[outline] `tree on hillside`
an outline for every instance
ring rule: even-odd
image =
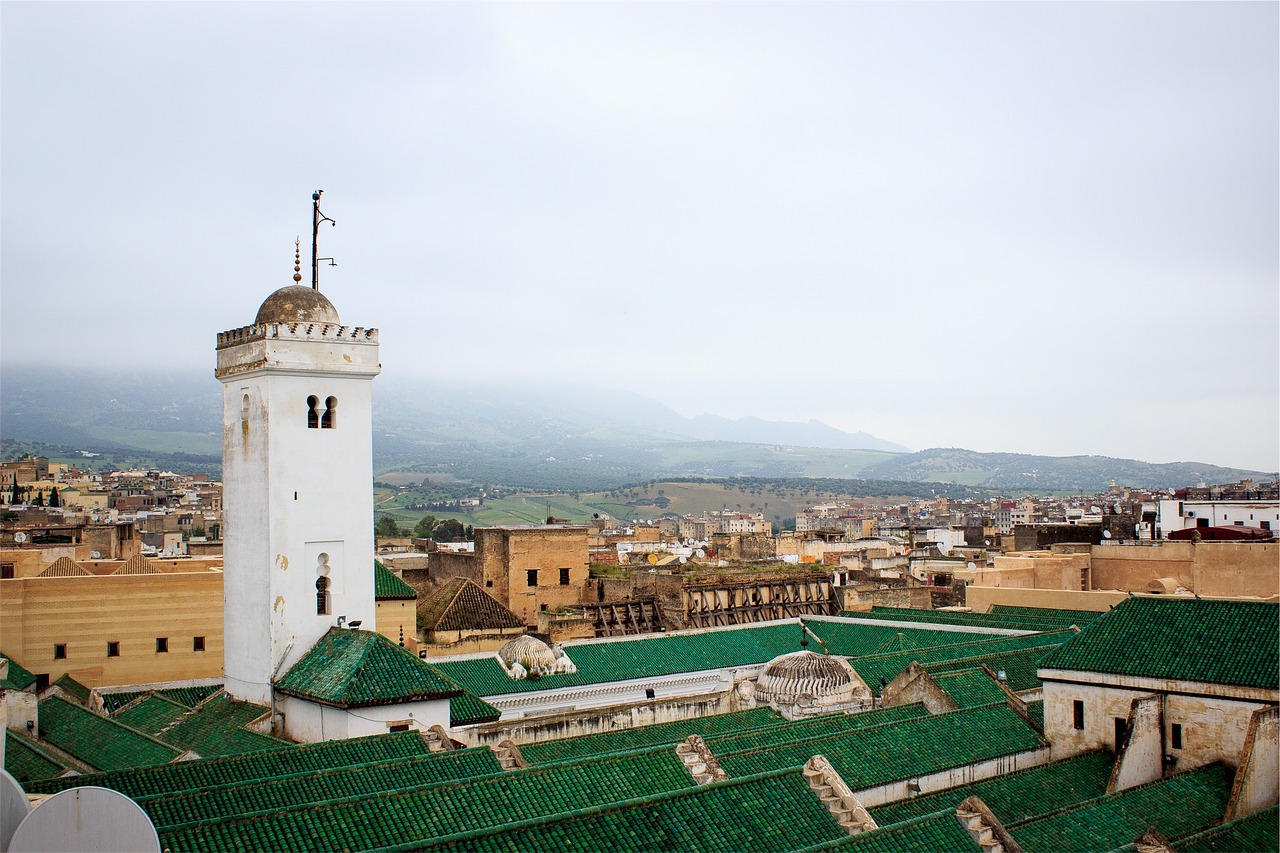
[[[451,542],[462,541],[466,539],[466,530],[463,524],[459,521],[455,519],[444,519],[436,526],[433,537],[436,541],[443,542]]]
[[[400,528],[394,517],[387,514],[381,514],[377,516],[375,523],[375,536],[379,538],[395,538],[400,537],[405,534]]]
[[[413,535],[417,538],[427,539],[432,538],[435,530],[439,522],[434,515],[426,515],[418,521],[413,530]]]

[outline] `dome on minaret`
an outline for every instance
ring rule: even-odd
[[[332,303],[318,290],[303,285],[290,285],[279,289],[270,295],[262,304],[257,313],[254,324],[314,322],[340,324],[339,315]]]

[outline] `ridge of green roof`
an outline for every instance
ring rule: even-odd
[[[1125,600],[1040,661],[1040,669],[1099,672],[1144,677],[1273,689],[1280,688],[1280,607],[1277,603],[1171,597],[1134,597]]]
[[[50,686],[55,686],[65,691],[83,705],[87,705],[91,695],[91,691],[89,687],[81,683],[65,672]]]
[[[417,598],[417,593],[415,589],[392,572],[381,562],[381,561],[374,560],[375,600],[408,600]]]
[[[828,850],[856,850],[871,853],[901,853],[905,851],[971,851],[979,853],[982,849],[970,836],[957,817],[956,808],[948,808],[907,821],[881,826],[875,830],[861,833],[804,849],[801,853],[815,853]]]
[[[223,685],[219,683],[191,687],[163,688],[148,690],[127,691],[107,693],[99,692],[104,712],[109,715],[114,715],[119,709],[140,697],[153,693],[177,702],[188,708],[194,707],[209,696],[223,689]]]
[[[1179,839],[1172,847],[1180,853],[1235,853],[1239,851],[1253,851],[1257,853],[1272,853],[1280,849],[1280,805],[1274,805],[1252,814]]]
[[[9,661],[8,673],[5,679],[0,682],[0,689],[24,690],[36,681],[35,675],[18,664],[12,657],[0,652],[0,657]]]
[[[270,713],[268,708],[232,699],[224,690],[204,700],[193,709],[187,709],[156,733],[159,739],[204,757],[209,757],[271,750],[293,745],[291,742],[245,727]]]
[[[278,692],[338,707],[348,708],[447,698],[462,695],[463,689],[410,652],[376,632],[333,627],[276,682]]]
[[[146,733],[89,710],[78,704],[58,696],[50,696],[39,703],[40,734],[42,739],[88,765],[106,771],[148,766],[168,763],[182,754],[182,750],[165,743]]]
[[[68,764],[61,758],[44,749],[36,742],[13,730],[5,730],[6,743],[4,769],[25,786],[32,782],[53,778],[68,769]]]

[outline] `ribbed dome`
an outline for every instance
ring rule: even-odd
[[[266,298],[260,307],[255,320],[255,325],[278,323],[318,322],[340,324],[337,311],[329,300],[317,290],[301,285],[291,285],[279,289]]]
[[[852,701],[870,694],[866,685],[845,659],[802,650],[780,656],[770,661],[757,679],[756,690],[757,700],[766,703],[789,705],[795,704],[803,695],[816,704],[835,704]]]
[[[543,668],[553,666],[555,662],[555,656],[550,647],[541,641],[529,635],[522,635],[504,645],[498,652],[499,656],[509,668],[514,663],[519,663],[527,670],[531,670],[535,667]]]

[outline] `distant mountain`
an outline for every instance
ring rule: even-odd
[[[746,418],[735,421],[711,415],[687,418],[651,398],[618,389],[572,387],[561,384],[517,388],[458,383],[451,384],[384,375],[374,383],[374,471],[449,475],[460,480],[567,491],[604,489],[667,477],[793,477],[948,482],[1011,493],[1055,491],[1097,492],[1114,480],[1123,485],[1162,488],[1265,478],[1266,474],[1199,463],[1154,464],[1096,456],[1060,458],[937,448],[910,454],[899,445],[862,433],[846,433],[817,421],[785,422]],[[0,435],[5,453],[99,453],[96,462],[117,467],[155,467],[217,474],[221,459],[221,387],[209,373],[131,372],[2,367],[0,371]]]

